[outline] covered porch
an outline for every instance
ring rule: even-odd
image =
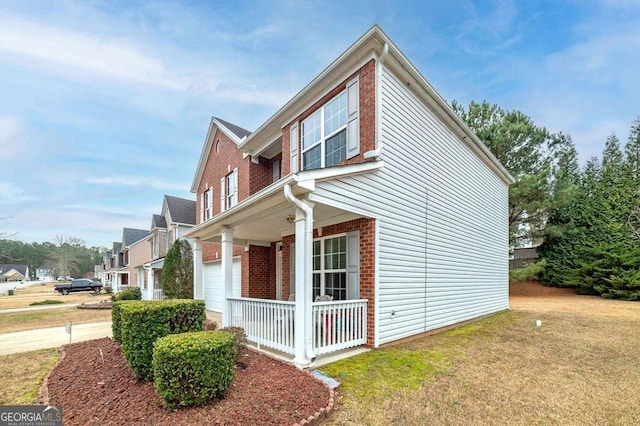
[[[142,300],[162,300],[164,297],[162,290],[162,270],[164,261],[164,257],[147,263],[143,264],[139,274],[140,286],[142,294]]]
[[[303,369],[315,362],[316,356],[365,345],[373,341],[373,329],[375,220],[341,207],[310,199],[315,183],[303,182],[295,174],[273,184],[210,220],[193,228],[185,236],[194,240],[194,270],[195,298],[205,299],[206,287],[203,282],[203,244],[214,243],[219,247],[224,298],[221,325],[243,327],[250,341],[259,348],[267,348],[289,355],[296,366]],[[234,247],[243,249],[241,298],[233,294],[233,263]]]

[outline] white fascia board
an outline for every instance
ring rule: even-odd
[[[218,120],[214,118],[213,117],[212,122],[221,130],[237,145],[241,143],[243,139],[238,138],[238,136],[234,133]]]
[[[214,137],[218,129],[213,118],[212,118],[203,146],[197,168],[194,177],[191,188],[191,193],[196,193],[199,186],[206,163],[207,159],[209,155]]]
[[[369,162],[340,166],[302,171],[294,175],[297,183],[317,180],[319,181],[351,175],[364,173],[376,170],[384,167],[384,161],[372,161]]]
[[[343,75],[348,76],[346,72],[362,61],[364,56],[374,58],[382,51],[385,36],[377,25],[375,25],[354,43],[315,78],[255,131],[250,135],[239,145],[240,149],[253,155],[267,148],[270,143],[274,138],[281,131],[283,123],[289,123],[298,114],[303,111],[302,106],[308,105],[311,100],[317,97],[331,85],[335,85],[339,81],[336,76]]]
[[[217,215],[210,219],[195,226],[182,235],[186,238],[197,238],[195,235],[201,230],[210,226],[224,222],[224,220],[238,212],[278,192],[282,191],[285,184],[294,182],[295,178],[294,175],[289,175],[277,181],[266,187],[232,207]]]

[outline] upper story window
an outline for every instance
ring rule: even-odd
[[[359,154],[360,146],[359,121],[359,81],[357,77],[347,83],[346,90],[336,96],[307,118],[301,123],[302,153],[302,170],[308,170],[335,166]],[[291,171],[295,174],[298,170],[298,133],[297,124],[294,124],[291,129],[290,145],[291,149]]]
[[[302,122],[303,162],[303,170],[334,166],[346,160],[346,151],[347,95],[346,91],[336,97],[323,107]]]
[[[227,206],[228,208],[232,207],[237,204],[238,200],[238,172],[236,168],[233,172],[226,177],[226,185],[227,193],[226,197],[227,201]]]
[[[201,194],[200,201],[200,221],[203,222],[213,217],[213,186]]]
[[[221,211],[234,206],[238,203],[238,170],[239,169],[235,168],[232,173],[226,176],[221,179],[221,193],[220,197],[221,205]]]

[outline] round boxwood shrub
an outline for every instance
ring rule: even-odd
[[[135,300],[141,300],[142,298],[141,289],[138,287],[131,287],[112,296],[112,301]]]
[[[153,352],[153,371],[155,390],[170,410],[180,406],[192,406],[203,405],[215,398],[222,396],[223,392],[230,387],[235,377],[235,354],[234,337],[231,333],[223,331],[201,331],[170,335],[160,338],[155,342]]]

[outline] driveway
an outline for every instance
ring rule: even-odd
[[[0,334],[0,356],[3,355],[25,352],[41,349],[59,347],[66,344],[72,343],[112,336],[111,321],[104,321],[102,322],[88,323],[72,325],[71,337],[66,331],[64,326],[39,329]]]

